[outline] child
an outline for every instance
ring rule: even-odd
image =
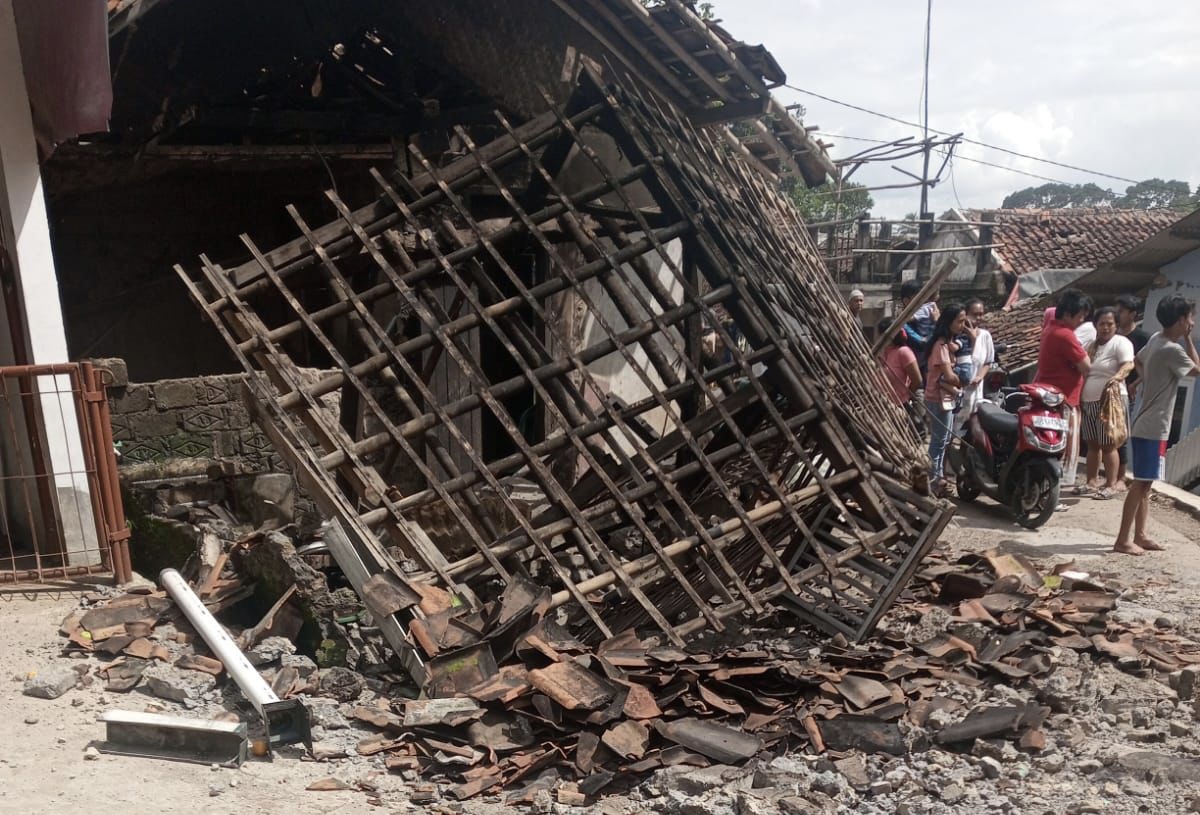
[[[949,350],[954,360],[953,371],[958,378],[960,387],[955,389],[954,411],[958,412],[962,408],[964,388],[971,382],[974,374],[973,349],[973,341],[970,333],[964,332],[956,337],[949,344]]]

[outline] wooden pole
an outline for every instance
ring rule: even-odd
[[[956,259],[951,258],[946,263],[942,264],[929,280],[896,317],[893,323],[877,338],[872,350],[873,356],[878,356],[891,341],[899,330],[923,303],[927,302],[929,298],[957,267],[958,263]]]

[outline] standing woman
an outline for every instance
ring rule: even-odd
[[[955,414],[955,434],[961,436],[965,435],[966,424],[982,396],[985,381],[995,361],[994,341],[989,331],[981,326],[986,314],[986,307],[982,300],[974,298],[967,301],[965,308],[967,315],[967,333],[972,337],[972,355],[973,375],[970,381],[964,385],[963,407]]]
[[[918,434],[923,434],[924,429],[923,412],[916,400],[916,395],[922,390],[922,379],[916,355],[908,346],[904,332],[900,331],[894,337],[891,345],[882,353],[881,360],[893,403],[904,407]],[[886,320],[880,323],[878,330],[881,335],[888,330],[891,321]]]
[[[1132,340],[1117,333],[1116,310],[1112,308],[1102,308],[1095,315],[1096,339],[1085,347],[1092,362],[1081,392],[1081,437],[1087,444],[1086,469],[1086,482],[1076,489],[1077,494],[1091,494],[1096,487],[1095,498],[1108,499],[1118,490],[1119,480],[1122,472],[1117,447],[1100,417],[1102,401],[1107,388],[1114,382],[1119,388],[1119,394],[1128,415],[1128,399],[1125,380],[1134,367],[1135,354]],[[1103,486],[1099,482],[1099,469],[1103,462],[1105,475]]]
[[[954,358],[949,349],[949,343],[965,329],[967,318],[963,306],[957,302],[946,305],[940,314],[931,336],[925,391],[926,408],[929,418],[931,436],[929,450],[930,462],[930,490],[936,496],[944,496],[946,489],[943,471],[943,461],[952,433],[954,399],[947,396],[964,385],[953,371]]]

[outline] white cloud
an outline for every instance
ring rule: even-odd
[[[1200,185],[1200,153],[1194,146],[1200,123],[1195,77],[1200,69],[1200,3],[1144,0],[1136,4],[1097,3],[1090,0],[1011,0],[1003,4],[949,0],[934,0],[930,114],[932,126],[1016,151],[1134,179],[1154,177],[1180,178]],[[786,70],[791,84],[914,122],[919,115],[925,0],[858,0],[851,2],[760,0],[715,0],[717,14],[734,35],[748,42],[764,42]],[[835,158],[858,152],[868,144],[843,137],[891,139],[920,133],[914,129],[782,88],[776,92],[784,101],[805,104],[808,121],[830,134]],[[953,187],[948,180],[931,192],[931,208],[937,210],[960,203],[969,207],[996,207],[1008,192],[1043,181],[961,160],[956,163]],[[1127,184],[964,144],[960,154],[1062,181],[1093,182],[1120,190]],[[876,192],[876,213],[897,216],[917,209],[918,192],[914,189]],[[862,168],[853,178],[874,185],[899,183],[904,178],[888,167]],[[920,160],[909,160],[900,166],[919,174]]]

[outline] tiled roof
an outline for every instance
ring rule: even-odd
[[[1052,297],[1029,299],[1017,304],[1007,311],[993,311],[985,319],[985,326],[991,333],[996,344],[1004,343],[1009,347],[999,355],[1001,362],[1007,370],[1014,371],[1036,363],[1040,345],[1042,321],[1045,308],[1052,304]]]
[[[994,242],[1004,245],[994,253],[1003,271],[1019,275],[1046,269],[1093,269],[1125,252],[1178,220],[1180,214],[1171,210],[1129,210],[1106,208],[1079,208],[1046,210],[1026,209],[992,210],[997,224],[994,230]],[[970,210],[964,212],[968,220],[979,221],[986,211]]]

